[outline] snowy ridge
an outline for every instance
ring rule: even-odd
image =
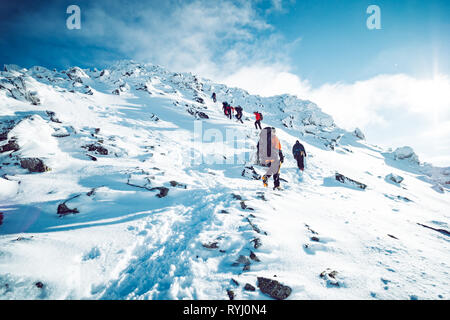
[[[365,141],[362,131],[348,132],[336,126],[333,119],[312,102],[285,95],[265,98],[248,94],[245,90],[227,87],[188,73],[172,73],[159,66],[121,60],[106,70],[85,70],[75,67],[61,71],[37,67],[27,69],[8,64],[0,77],[0,299],[230,299],[270,299],[257,278],[273,279],[290,288],[288,299],[448,299],[449,278],[449,206],[450,168],[438,168],[422,163],[411,148],[384,150]],[[263,126],[276,126],[286,159],[281,169],[283,192],[266,189],[253,177],[265,173],[264,168],[255,165],[253,156],[258,135],[253,123],[253,113],[256,109],[264,114]],[[297,138],[304,144],[308,154],[305,173],[299,174],[290,150]],[[224,118],[221,101],[244,107],[243,123]],[[220,141],[230,133],[238,133],[235,141]],[[210,99],[212,91],[217,93],[217,104]]]

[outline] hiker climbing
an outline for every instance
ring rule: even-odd
[[[234,106],[233,108],[230,104],[228,107],[229,109],[228,113],[229,119],[232,119],[233,118],[234,108]]]
[[[222,110],[223,108],[224,115],[228,117],[228,113],[229,111],[228,106],[229,106],[227,102],[223,102],[222,104],[223,104]]]
[[[276,130],[272,127],[266,127],[261,131],[259,141],[257,147],[258,153],[258,157],[261,164],[269,167],[267,171],[262,178],[264,186],[267,187],[268,185],[268,179],[273,175],[274,183],[274,189],[280,190],[280,169],[281,165],[284,161],[284,156],[281,150],[281,145],[279,140],[276,135]]]
[[[214,92],[213,92],[211,97],[214,103],[218,102],[217,101],[216,97],[216,93]]]
[[[241,120],[242,116],[242,112],[243,110],[241,106],[239,104],[235,109],[236,113],[236,117],[238,120],[239,121],[242,123],[243,123],[242,118]]]
[[[292,149],[293,157],[295,158],[297,162],[298,167],[302,172],[304,169],[304,157],[306,157],[306,152],[304,146],[297,140]]]
[[[263,120],[263,116],[260,112],[254,111],[255,117],[256,118],[255,125],[256,129],[258,129],[258,126],[261,131],[261,121]]]

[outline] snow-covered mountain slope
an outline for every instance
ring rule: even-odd
[[[261,276],[289,287],[276,287],[290,299],[450,299],[449,195],[450,169],[421,164],[412,149],[383,150],[366,142],[361,131],[347,132],[341,129],[313,103],[286,95],[266,98],[250,95],[243,90],[224,86],[189,74],[171,73],[158,66],[122,61],[103,71],[74,68],[63,71],[34,67],[28,70],[6,65],[0,79],[0,299],[229,299],[271,299]],[[276,127],[286,158],[281,169],[283,191],[266,190],[256,178],[266,170],[254,164],[254,153],[259,131],[254,128],[252,112],[258,110],[264,114],[263,125]],[[305,172],[300,174],[290,151],[297,138],[304,144],[308,155]],[[222,100],[244,107],[243,123],[227,119],[222,112]],[[212,91],[217,93],[217,104],[210,99]]]

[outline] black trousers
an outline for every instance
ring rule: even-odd
[[[274,188],[276,188],[280,186],[280,172],[279,168],[276,174],[273,175],[274,184]],[[270,164],[267,166],[271,167],[272,163],[268,163]],[[270,176],[270,175],[268,175],[267,177],[269,180]],[[281,167],[281,164],[280,165]]]
[[[256,120],[255,122],[255,126],[257,130],[258,128],[259,125],[259,129],[262,130],[260,120]]]
[[[296,156],[295,158],[297,161],[297,165],[299,169],[303,170],[304,168],[304,157],[300,155]]]

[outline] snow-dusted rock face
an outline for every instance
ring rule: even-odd
[[[438,281],[449,268],[450,244],[447,240],[450,178],[450,169],[419,163],[417,155],[409,147],[387,152],[369,144],[360,130],[349,132],[336,126],[333,119],[312,102],[290,95],[262,97],[187,73],[175,73],[158,66],[130,61],[121,61],[103,70],[75,68],[59,71],[37,66],[29,69],[8,64],[0,74],[0,299],[407,299],[413,298],[448,299],[448,282]],[[254,125],[254,110],[263,113],[262,127],[275,127],[285,158],[280,170],[281,191],[272,191],[272,177],[266,190],[260,179],[268,168],[257,164],[256,148],[259,132]],[[305,171],[300,173],[291,152],[296,139],[306,148]],[[221,108],[224,101],[243,108],[242,122],[225,117]],[[214,91],[217,97],[216,103],[210,98]]]
[[[419,164],[419,159],[418,157],[412,148],[408,146],[404,146],[404,147],[397,148],[393,153],[394,159],[397,160],[406,160],[415,163]]]

